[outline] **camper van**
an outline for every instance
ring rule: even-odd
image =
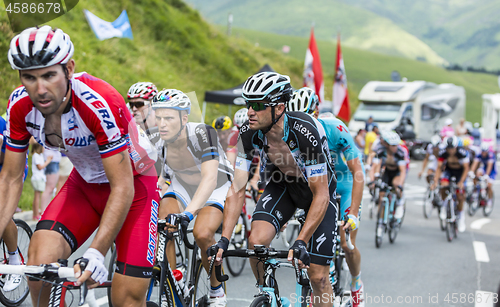
[[[458,123],[459,119],[465,116],[465,91],[463,87],[452,84],[437,84],[425,81],[397,82],[370,81],[361,90],[358,97],[360,103],[349,124],[350,133],[355,133],[360,129],[364,128],[367,120],[371,115],[381,130],[388,129],[392,130],[397,128],[407,134],[426,142],[441,129],[446,118],[451,118],[454,123]]]
[[[482,95],[483,102],[482,115],[482,126],[483,130],[482,139],[491,142],[496,151],[500,152],[500,100],[500,93],[495,94],[486,94]]]

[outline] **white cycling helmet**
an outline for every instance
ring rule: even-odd
[[[319,101],[318,97],[313,90],[307,87],[304,87],[294,92],[292,98],[288,101],[287,106],[287,111],[298,112],[304,112],[309,114],[313,113],[316,109],[318,105]]]
[[[279,74],[275,72],[261,72],[249,77],[243,85],[243,91],[242,95],[245,100],[250,101],[261,101],[263,100],[272,103],[286,103],[290,98],[293,89],[290,84],[290,79],[288,76]]]
[[[451,136],[444,139],[443,144],[445,144],[447,149],[450,148],[457,148],[459,145],[459,141],[457,137],[455,136]]]
[[[127,94],[127,98],[130,99],[141,98],[145,100],[151,100],[158,92],[158,91],[156,87],[153,83],[149,82],[140,82],[133,84],[129,89]]]
[[[480,147],[481,147],[481,151],[483,152],[486,152],[490,150],[490,144],[488,143],[483,142]]]
[[[401,139],[399,135],[396,132],[392,131],[385,131],[381,133],[381,135],[382,139],[390,145],[399,145],[401,141]]]
[[[433,147],[437,147],[440,143],[441,141],[441,137],[439,135],[435,135],[431,137],[430,143],[431,143]]]
[[[189,98],[186,94],[179,90],[175,89],[164,89],[157,93],[153,98],[152,103],[152,107],[154,110],[164,108],[168,108],[183,111],[183,110],[188,112],[189,115],[191,107],[191,102]]]
[[[32,27],[26,29],[12,39],[8,53],[8,59],[12,69],[23,70],[35,69],[48,67],[59,64],[66,64],[73,55],[74,51],[74,47],[68,34],[59,29],[54,30],[47,25],[40,28]]]
[[[336,116],[331,112],[322,112],[324,113],[320,113],[318,117],[319,118],[336,118]]]
[[[246,108],[242,108],[235,113],[233,123],[237,128],[240,128],[243,124],[245,122],[248,120],[248,113],[247,115],[248,110]]]

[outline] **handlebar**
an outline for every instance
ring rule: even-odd
[[[74,269],[69,267],[58,267],[57,264],[49,264],[47,265],[36,266],[18,265],[0,265],[0,274],[7,274],[26,275],[24,274],[38,275],[48,277],[71,278],[76,278],[75,276]]]
[[[195,243],[191,243],[186,235],[190,232],[192,232],[192,230],[184,229],[183,228],[180,224],[176,224],[178,228],[177,231],[171,232],[167,232],[167,237],[168,239],[172,239],[173,237],[180,236],[182,240],[186,246],[187,247],[192,250],[195,246]],[[158,230],[160,231],[164,230],[167,226],[167,222],[166,219],[159,219],[158,222]]]

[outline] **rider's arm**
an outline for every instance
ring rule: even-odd
[[[488,175],[489,176],[493,168],[494,162],[493,160],[489,160],[487,163],[487,165],[485,175]]]
[[[0,173],[0,195],[2,195],[0,202],[0,238],[3,233],[7,225],[12,218],[21,196],[23,185],[23,176],[26,159],[26,151],[18,152],[14,152],[7,149],[5,155],[3,167]]]
[[[438,164],[436,169],[434,185],[437,185],[437,183],[441,176],[444,160],[440,159],[438,159]]]
[[[356,158],[351,160],[346,161],[349,169],[353,177],[352,196],[350,213],[358,217],[359,209],[361,202],[363,193],[364,183],[364,177],[360,159]]]
[[[480,161],[479,159],[475,158],[471,167],[470,166],[470,170],[475,172],[477,169],[479,165],[479,161]]]
[[[226,197],[226,201],[224,207],[223,223],[222,236],[227,238],[231,238],[232,233],[235,226],[242,211],[243,204],[245,199],[245,189],[248,177],[249,172],[236,168],[233,181]]]
[[[226,155],[227,159],[231,164],[234,167],[236,159],[237,153],[232,150],[228,150],[227,152],[226,150]]]
[[[459,182],[457,183],[463,184],[467,178],[470,167],[469,159],[467,158],[466,158],[463,164],[464,169],[461,177]]]
[[[130,158],[127,151],[126,150],[102,159],[103,166],[110,185],[110,192],[99,226],[97,233],[89,248],[95,248],[103,255],[105,255],[122,226],[128,213],[134,197],[134,178]]]
[[[194,216],[201,210],[215,189],[217,185],[218,170],[219,160],[209,160],[201,163],[201,180],[193,197],[191,201],[185,210],[189,212]]]
[[[422,168],[419,174],[419,178],[423,172],[424,172],[426,168],[428,163],[429,157],[430,156],[429,153],[426,153],[426,155],[424,159],[422,164]]]
[[[308,242],[322,221],[326,213],[327,208],[329,204],[330,195],[329,194],[328,179],[328,175],[318,176],[308,178],[309,183],[309,187],[313,195],[313,199],[311,204],[304,224],[302,229],[299,234],[296,240],[301,240],[305,242]]]

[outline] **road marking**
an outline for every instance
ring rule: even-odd
[[[108,297],[106,296],[102,296],[104,297],[98,298],[96,301],[94,297],[94,299],[97,304],[97,305],[101,306],[109,303],[108,301]],[[90,305],[88,304],[84,304],[83,307],[89,307]]]
[[[253,301],[254,300],[239,298],[227,298],[227,301],[237,301],[247,303],[252,303]]]
[[[480,229],[486,224],[490,223],[492,221],[488,218],[482,218],[477,220],[476,220],[472,222],[470,226],[472,228],[470,229],[475,229],[479,230]]]
[[[476,301],[474,306],[477,307],[493,307],[493,305],[494,293],[490,292],[482,291],[476,291],[475,300]]]
[[[417,163],[410,163],[410,170],[412,168],[416,168],[417,167]]]
[[[475,254],[476,261],[481,262],[490,262],[490,260],[486,247],[485,243],[480,241],[473,241],[473,245]]]

